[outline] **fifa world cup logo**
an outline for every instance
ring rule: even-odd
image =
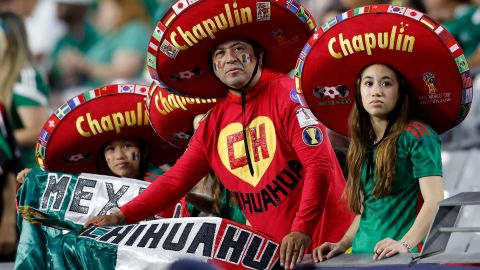
[[[423,79],[427,85],[427,86],[429,90],[429,94],[436,94],[437,92],[437,90],[435,86],[434,87],[435,80],[435,76],[434,74],[430,72],[427,72],[423,74]]]
[[[319,143],[316,137],[317,137],[317,129],[313,127],[312,128],[308,128],[306,131],[309,136],[311,139],[311,144],[313,145],[317,145]]]

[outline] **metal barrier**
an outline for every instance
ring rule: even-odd
[[[480,192],[463,192],[444,200],[439,203],[439,207],[437,213],[428,233],[420,256],[413,259],[419,263],[480,263],[480,252],[468,252],[460,250],[445,252],[448,243],[451,238],[452,233],[480,233],[480,227],[472,226],[462,227],[458,226],[461,211],[463,207],[471,205],[480,205]]]

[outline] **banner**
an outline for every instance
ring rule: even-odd
[[[109,227],[89,227],[83,230],[83,224],[93,216],[106,213],[113,208],[120,206],[132,199],[145,189],[148,183],[136,180],[88,174],[75,175],[39,172],[30,174],[17,195],[19,203],[19,227],[21,231],[20,241],[17,253],[16,268],[21,269],[33,266],[39,269],[67,269],[168,269],[171,263],[180,259],[193,259],[211,263],[226,269],[271,269],[278,260],[279,244],[246,226],[231,221],[213,217],[166,219],[144,221],[137,224]]]

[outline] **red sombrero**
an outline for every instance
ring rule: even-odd
[[[172,161],[180,156],[181,151],[158,137],[150,125],[145,108],[145,100],[148,90],[148,86],[138,85],[110,85],[86,92],[71,99],[57,109],[46,122],[40,134],[36,147],[36,155],[39,166],[45,170],[69,173],[79,173],[83,172],[98,173],[97,157],[102,153],[98,153],[103,145],[111,140],[128,137],[142,138],[149,146],[149,161],[158,165]]]
[[[298,53],[317,25],[314,20],[304,8],[294,0],[264,1],[260,2],[251,0],[179,0],[168,10],[155,29],[150,40],[147,57],[148,69],[153,79],[159,81],[159,85],[174,93],[195,97],[210,98],[219,98],[227,96],[227,89],[215,77],[209,66],[209,54],[215,45],[229,40],[242,38],[256,41],[265,51],[265,59],[264,66],[272,70],[282,72],[288,72],[293,69]]]
[[[468,113],[472,98],[472,78],[462,50],[459,45],[446,29],[423,13],[404,7],[389,5],[372,5],[345,12],[322,26],[310,39],[299,56],[295,78],[297,90],[303,94],[309,106],[316,116],[329,128],[347,136],[347,120],[355,99],[354,94],[357,75],[367,66],[374,63],[382,63],[394,67],[403,74],[410,89],[410,98],[415,116],[432,126],[438,133],[442,133],[460,123]]]
[[[155,83],[151,84],[147,100],[147,111],[149,115],[150,122],[157,134],[167,141],[180,148],[185,149],[187,146],[193,133],[193,120],[196,115],[206,113],[221,100],[215,99],[211,99],[191,98],[175,95],[160,87]]]

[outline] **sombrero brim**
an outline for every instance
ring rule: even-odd
[[[345,12],[325,24],[313,35],[305,46],[297,61],[296,74],[295,79],[298,91],[302,93],[309,106],[316,116],[329,128],[347,136],[347,120],[353,105],[356,81],[361,71],[370,64],[379,63],[390,65],[402,73],[410,90],[410,97],[413,112],[416,118],[425,122],[434,128],[438,133],[442,133],[460,123],[467,116],[472,98],[472,84],[471,75],[462,50],[451,34],[439,24],[424,14],[413,9],[391,5],[372,5]]]
[[[161,86],[174,93],[193,97],[212,98],[226,97],[227,89],[214,76],[209,65],[209,54],[215,45],[228,40],[237,39],[248,39],[256,41],[265,51],[264,67],[280,72],[288,72],[294,68],[296,59],[301,48],[311,35],[316,26],[315,21],[305,9],[294,0],[265,1],[239,0],[231,2],[208,0],[191,1],[180,0],[169,9],[166,14],[158,24],[150,40],[147,57],[148,69],[153,79],[157,80]]]
[[[206,113],[221,100],[212,98],[213,99],[191,98],[175,95],[160,87],[155,83],[151,84],[147,100],[147,110],[151,125],[158,135],[168,142],[182,149],[186,148],[194,131],[193,126],[193,119],[197,115]]]
[[[103,145],[112,140],[131,137],[139,138],[146,142],[149,148],[149,161],[155,164],[161,165],[175,160],[181,155],[181,151],[158,137],[150,125],[147,113],[145,101],[148,90],[148,86],[138,85],[111,85],[88,91],[69,100],[55,111],[45,124],[40,134],[36,147],[36,156],[39,166],[45,170],[69,173],[99,173],[99,163],[98,158],[104,153],[99,153]]]

